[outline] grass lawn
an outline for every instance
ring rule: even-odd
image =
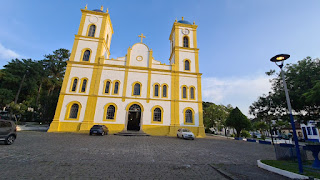
[[[299,174],[298,163],[293,161],[267,160],[261,160],[261,162],[274,167],[281,169]],[[312,165],[313,161],[305,161],[307,162],[303,162],[303,167],[304,173],[302,174],[310,177],[311,176],[316,178],[320,178],[320,169],[316,169],[312,168]]]

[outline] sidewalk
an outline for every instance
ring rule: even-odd
[[[17,125],[17,131],[45,131],[45,132],[49,129],[49,125],[39,125],[28,124],[24,125]]]

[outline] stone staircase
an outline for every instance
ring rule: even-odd
[[[147,134],[142,131],[123,131],[115,134],[113,135],[126,136],[151,136]]]

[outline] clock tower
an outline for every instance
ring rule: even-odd
[[[179,116],[181,107],[179,107],[181,103],[179,101],[184,99],[183,96],[183,92],[179,89],[183,89],[184,79],[180,74],[189,74],[195,77],[197,82],[197,89],[196,87],[197,95],[197,99],[201,101],[198,101],[199,119],[199,134],[204,134],[204,132],[200,132],[203,128],[203,114],[202,105],[201,84],[201,73],[199,73],[199,69],[198,54],[199,50],[197,47],[197,26],[194,21],[192,25],[189,21],[185,21],[183,16],[179,21],[176,20],[173,25],[171,33],[169,38],[170,42],[170,56],[169,60],[172,67],[172,71],[171,84],[172,92],[171,97],[173,101],[172,103],[171,110],[173,112],[171,115],[171,132],[175,132],[176,128],[179,124],[179,119],[182,119]]]

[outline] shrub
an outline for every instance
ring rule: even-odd
[[[241,133],[241,137],[243,137],[247,138],[251,136],[249,132],[245,130],[242,130]]]
[[[265,140],[266,138],[266,136],[265,135],[261,135],[261,139]]]
[[[258,137],[254,134],[253,133],[252,138],[256,138]]]
[[[231,134],[231,137],[235,137],[235,134]]]

